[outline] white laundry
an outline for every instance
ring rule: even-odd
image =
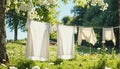
[[[113,41],[114,45],[116,45],[116,42],[114,33],[113,28],[103,28],[103,41],[108,40],[108,41],[111,40]]]
[[[74,54],[75,56],[74,51],[74,34],[76,31],[75,32],[76,28],[72,26],[58,25],[57,25],[55,26],[57,27],[53,26],[55,28],[53,29],[57,31],[57,57],[63,59],[70,59],[74,58]]]
[[[25,57],[32,60],[47,61],[48,61],[49,57],[49,35],[50,31],[51,27],[50,29],[50,24],[48,23],[39,22],[32,20],[28,20],[26,24],[26,29],[28,29],[27,42],[26,46]]]
[[[85,40],[90,43],[94,45],[97,41],[97,39],[94,31],[93,28],[89,28],[79,27],[78,38],[78,45],[81,45],[83,39],[84,40]]]

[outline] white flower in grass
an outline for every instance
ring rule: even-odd
[[[105,69],[111,69],[113,68],[105,67]]]
[[[32,69],[40,69],[40,67],[38,66],[33,66]]]
[[[3,59],[1,59],[5,62],[7,60]]]
[[[18,69],[18,68],[14,66],[10,66],[9,69]]]
[[[102,41],[102,43],[105,43],[105,41]]]
[[[48,64],[53,65],[55,64],[52,62]]]
[[[64,63],[61,62],[60,64],[62,65]]]
[[[97,50],[100,50],[102,48],[97,48]]]
[[[4,64],[1,64],[1,66],[8,67]]]
[[[114,50],[114,48],[111,49]]]
[[[49,69],[47,66],[45,69]]]
[[[84,56],[89,56],[90,54],[89,53],[85,53]]]
[[[106,52],[108,49],[109,48],[105,48]]]

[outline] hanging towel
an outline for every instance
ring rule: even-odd
[[[65,60],[70,59],[74,58],[74,33],[76,33],[75,29],[76,31],[76,27],[70,26],[61,25],[52,26],[55,28],[53,28],[55,32],[56,30],[57,32],[57,57],[63,59],[67,59]]]
[[[108,40],[108,41],[111,40],[113,41],[114,45],[116,45],[116,42],[114,33],[113,28],[103,28],[103,41]]]
[[[78,38],[78,45],[81,45],[83,39],[84,40],[85,40],[90,43],[94,45],[95,45],[95,44],[97,41],[95,33],[93,29],[94,28],[89,28],[79,27]]]
[[[27,42],[26,46],[25,57],[32,60],[47,61],[48,61],[49,57],[49,35],[50,31],[51,27],[50,29],[50,24],[48,23],[38,22],[33,20],[29,20],[28,22],[27,20],[26,29],[28,29],[27,38]]]

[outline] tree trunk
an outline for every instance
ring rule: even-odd
[[[6,27],[5,20],[5,8],[6,0],[0,0],[0,63],[5,63],[9,62],[9,61],[6,49],[6,32],[5,25]]]
[[[14,41],[18,40],[17,39],[18,31],[17,26],[15,26],[14,31]]]
[[[119,27],[120,25],[120,0],[118,0],[118,5],[119,9],[118,7],[119,17]],[[119,28],[119,50],[120,48],[120,26]]]
[[[19,18],[17,15],[15,18],[14,16],[15,21],[14,22],[14,41],[15,41],[19,40],[17,38],[18,34],[18,30]]]

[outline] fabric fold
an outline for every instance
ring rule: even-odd
[[[102,34],[103,38],[103,41],[108,40],[106,41],[112,40],[115,46],[116,44],[116,42],[114,33],[113,28],[103,28],[103,36]]]
[[[26,26],[28,30],[27,33],[27,41],[26,46],[25,57],[32,60],[47,61],[48,61],[49,57],[49,34],[51,31],[50,32],[51,27],[50,29],[50,24],[49,23],[39,22],[32,20],[27,21],[28,24],[25,24],[28,26]]]
[[[74,53],[74,34],[76,29],[74,28],[76,27],[70,26],[61,25],[57,25],[53,27],[54,31],[57,31],[57,57],[63,59],[70,59],[74,58],[75,54]]]
[[[93,28],[89,28],[79,27],[78,38],[78,45],[81,45],[83,39],[84,40],[85,40],[90,43],[94,45],[95,45],[95,44],[97,41],[97,39],[94,31]]]

